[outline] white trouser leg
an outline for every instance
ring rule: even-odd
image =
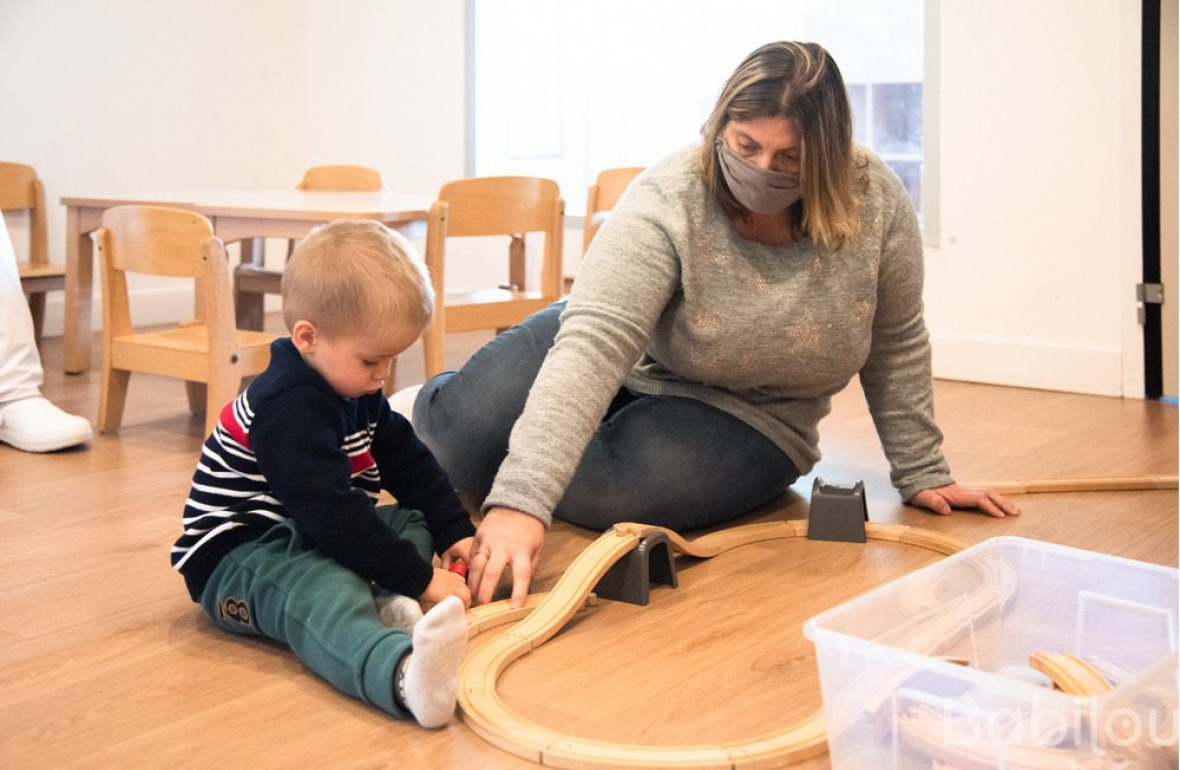
[[[16,400],[39,395],[43,376],[40,358],[35,343],[33,322],[26,299],[21,288],[14,249],[2,217],[0,217],[0,405]]]
[[[92,437],[92,427],[85,418],[66,413],[39,395],[44,375],[35,341],[32,317],[20,285],[14,250],[5,225],[0,216],[0,442],[28,452],[50,452],[84,443]]]

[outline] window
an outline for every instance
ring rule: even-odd
[[[746,54],[765,42],[778,39],[814,40],[824,45],[840,65],[852,102],[857,140],[873,148],[898,173],[921,211],[923,154],[922,109],[923,57],[923,0],[732,0],[724,5],[665,0],[469,0],[474,52],[471,67],[473,107],[469,128],[473,175],[522,174],[553,178],[560,184],[571,215],[584,210],[586,190],[599,170],[617,166],[648,166],[681,146],[700,140],[699,131],[725,79]]]
[[[922,82],[910,83],[847,83],[854,119],[854,133],[856,140],[872,148],[900,177],[917,209],[921,211],[921,183],[923,159],[922,112]]]

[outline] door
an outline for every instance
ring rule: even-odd
[[[1138,287],[1144,338],[1145,395],[1149,398],[1177,397],[1177,293],[1180,289],[1176,279],[1177,269],[1177,0],[1144,0],[1142,7],[1142,192],[1143,217],[1142,284]]]

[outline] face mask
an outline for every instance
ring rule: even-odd
[[[762,169],[734,153],[723,138],[718,138],[716,143],[719,164],[726,183],[736,199],[750,211],[758,213],[771,213],[783,210],[801,198],[803,193],[799,175]]]

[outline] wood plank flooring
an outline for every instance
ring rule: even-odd
[[[537,768],[484,742],[458,720],[435,732],[395,721],[334,691],[277,645],[228,637],[204,619],[169,566],[168,555],[200,443],[202,422],[188,414],[182,385],[169,379],[133,376],[124,424],[120,433],[97,437],[88,448],[35,456],[0,447],[0,768],[264,767]],[[801,718],[821,705],[814,656],[800,626],[818,612],[939,557],[921,550],[882,543],[854,546],[797,541],[750,545],[707,561],[678,559],[680,588],[655,588],[648,608],[604,601],[578,616],[556,639],[510,668],[501,679],[501,695],[524,717],[590,738],[666,745],[746,739]],[[938,381],[935,402],[952,468],[961,482],[1177,473],[1177,410],[1174,405]],[[887,467],[856,385],[837,397],[833,413],[822,425],[824,461],[782,498],[744,521],[804,517],[814,475],[840,485],[865,480],[871,518],[947,531],[974,542],[998,535],[1018,535],[1173,566],[1177,564],[1177,492],[1170,491],[1035,495],[1019,498],[1025,515],[1001,522],[967,512],[941,518],[902,505],[889,485]],[[65,408],[95,418],[99,375],[63,376],[59,338],[45,341],[46,395]],[[545,590],[596,534],[558,523],[551,533],[535,590]],[[421,353],[414,347],[399,364],[399,386],[422,380]],[[449,350],[457,365],[486,338],[457,334]],[[801,766],[827,768],[825,757]]]

